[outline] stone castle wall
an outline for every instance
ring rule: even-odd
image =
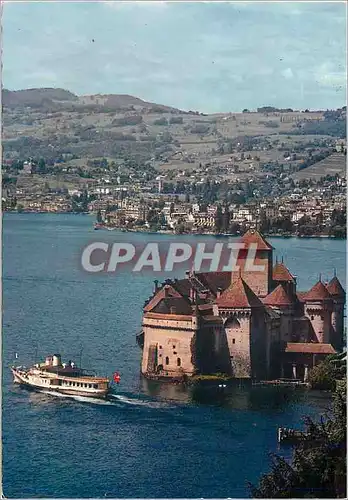
[[[143,374],[157,374],[158,367],[162,366],[163,376],[172,376],[179,375],[183,373],[192,374],[194,370],[192,361],[191,342],[197,328],[194,321],[191,318],[183,320],[166,320],[144,317],[143,325],[144,337],[144,343],[141,370]],[[155,363],[151,365],[149,358],[155,352]]]
[[[227,343],[230,360],[231,372],[232,376],[239,378],[251,378],[251,364],[250,341],[250,314],[245,314],[244,312],[228,317],[225,323],[225,332]]]
[[[320,304],[305,304],[305,314],[309,319],[315,336],[315,340],[320,343],[330,343],[331,319],[331,312],[327,310]]]
[[[241,274],[243,279],[258,297],[266,297],[271,290],[272,282],[272,271],[273,267],[272,260],[272,252],[266,251],[257,251],[252,266],[263,266],[264,270],[251,270],[247,267],[250,265],[246,259],[247,253],[246,251],[239,251],[239,257],[236,264],[240,269],[240,271],[233,271],[231,280],[233,282],[237,280]]]

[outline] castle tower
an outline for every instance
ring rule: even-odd
[[[330,343],[331,338],[331,317],[333,304],[329,292],[320,279],[306,294],[304,298],[305,305],[304,310],[305,314],[310,320],[316,341],[320,343]]]
[[[269,306],[280,314],[280,328],[281,336],[280,340],[286,342],[291,342],[292,338],[292,326],[293,322],[292,320],[294,311],[293,302],[286,290],[283,284],[279,284],[263,301],[263,305]]]
[[[191,342],[199,327],[199,323],[196,310],[192,311],[192,306],[189,301],[180,295],[173,286],[167,283],[160,289],[156,286],[157,291],[144,308],[142,327],[144,339],[141,370],[144,375],[151,377],[157,376],[172,377],[182,374],[192,375],[195,368],[192,361]]]
[[[235,378],[262,378],[266,369],[266,345],[264,331],[264,327],[263,304],[239,274],[238,276],[223,293],[219,294],[215,302],[219,316],[223,319],[225,334],[225,339],[229,353],[231,372]]]
[[[241,270],[242,278],[258,297],[265,297],[270,293],[272,286],[273,251],[273,247],[266,241],[258,231],[252,230],[248,230],[241,238],[239,242],[244,244],[245,248],[240,250],[238,253],[237,265]],[[232,274],[232,281],[236,281],[239,275],[239,271],[234,271]],[[255,258],[251,261],[247,259],[248,254],[250,258],[252,248],[253,250],[255,247]],[[257,270],[250,268],[250,264],[254,266],[258,266],[261,269]]]
[[[272,276],[274,289],[280,284],[282,284],[287,294],[291,299],[296,293],[296,277],[292,275],[288,269],[283,263],[276,262],[275,266],[273,267],[273,271]]]
[[[331,343],[336,350],[340,351],[343,349],[344,317],[345,296],[345,292],[338,279],[335,275],[326,287],[330,294],[332,298],[333,302],[332,325],[332,334]]]

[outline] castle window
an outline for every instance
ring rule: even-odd
[[[159,345],[159,349],[162,349],[162,347],[163,346]]]
[[[233,344],[235,344],[235,338],[233,338],[232,341]]]
[[[226,322],[225,327],[231,329],[236,329],[240,328],[240,323],[237,318],[233,317],[230,317]]]
[[[159,354],[159,357],[162,357],[162,354]]]
[[[165,364],[168,365],[169,363],[169,359],[168,355],[165,359]]]
[[[178,353],[175,351],[172,353],[175,355]]]
[[[177,346],[173,345],[173,349],[177,348],[175,347]]]
[[[180,367],[181,365],[181,359],[179,358],[177,358],[177,366]]]
[[[314,316],[312,314],[311,318],[312,322],[314,320]]]

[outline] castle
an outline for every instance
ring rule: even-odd
[[[240,240],[245,246],[256,244],[256,265],[262,265],[264,270],[256,272],[247,270],[246,253],[240,252],[237,261],[239,272],[187,272],[184,280],[168,280],[159,287],[156,281],[154,293],[146,303],[144,309],[141,337],[143,351],[141,372],[148,377],[162,377],[173,378],[185,375],[223,373],[236,378],[262,380],[280,378],[307,379],[309,369],[326,356],[342,350],[343,340],[345,293],[337,277],[324,284],[320,279],[308,292],[299,292],[296,288],[296,279],[282,262],[273,264],[273,248],[258,231],[249,230]]]

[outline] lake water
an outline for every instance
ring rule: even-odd
[[[121,240],[142,243],[154,240],[154,235],[93,231],[91,216],[32,214],[5,214],[3,224],[3,486],[5,497],[48,497],[227,498],[240,498],[248,496],[247,481],[256,483],[261,473],[268,470],[270,452],[277,452],[277,426],[299,426],[303,415],[319,416],[330,403],[325,395],[297,391],[232,387],[222,394],[216,386],[186,389],[176,386],[145,381],[139,375],[141,352],[134,337],[140,329],[143,303],[151,293],[153,276],[148,273],[130,273],[126,271],[111,275],[90,275],[80,269],[81,250],[91,241],[113,242]],[[60,352],[64,358],[79,361],[82,346],[82,365],[109,376],[116,370],[121,373],[121,384],[115,390],[114,401],[93,404],[83,399],[58,398],[21,389],[13,384],[9,368],[18,352],[20,364],[31,364],[35,356],[44,357],[47,353]],[[345,286],[345,242],[323,239],[277,239],[269,240],[298,279],[298,290],[305,290],[317,281],[320,271],[324,280],[332,277],[333,267]],[[157,239],[172,241],[173,236],[161,235]],[[188,241],[191,237],[181,236],[179,241]]]

